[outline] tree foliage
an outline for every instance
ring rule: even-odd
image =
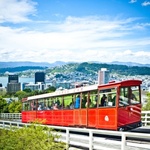
[[[36,125],[32,124],[31,126],[25,127],[19,129],[15,128],[11,128],[10,130],[0,129],[0,149],[3,150],[63,150],[66,148],[66,144],[62,142],[58,141],[60,137],[55,131],[45,126]]]
[[[147,103],[142,109],[146,111],[150,111],[150,93],[147,94],[148,99],[147,97]]]
[[[23,91],[17,91],[15,94],[16,98],[17,96],[19,100],[23,100],[21,99],[27,96],[27,92]]]
[[[22,109],[22,105],[20,101],[14,101],[10,103],[8,107],[9,113],[20,113]]]
[[[0,113],[7,113],[8,111],[8,105],[6,100],[1,97],[3,96],[0,96]]]
[[[27,88],[23,90],[24,92],[29,93],[31,92],[31,89],[29,88]]]

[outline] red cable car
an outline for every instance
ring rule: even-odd
[[[125,81],[115,82],[111,82],[107,84],[86,86],[84,87],[80,87],[73,89],[66,90],[60,91],[56,91],[52,93],[43,94],[29,97],[22,100],[23,105],[22,116],[22,122],[32,122],[36,120],[43,120],[43,124],[63,126],[82,127],[99,129],[116,130],[126,130],[134,128],[141,126],[141,91],[140,86],[143,82],[139,80],[127,80]]]

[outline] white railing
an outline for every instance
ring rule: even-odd
[[[21,116],[22,118],[21,113],[0,113],[0,119],[8,119],[21,120]],[[142,116],[141,117],[143,125],[144,126],[150,126],[150,111],[142,111]]]
[[[0,113],[0,119],[8,119],[17,120],[21,120],[22,116],[22,114],[20,113]]]
[[[150,126],[150,111],[142,111],[142,116],[141,117],[143,126]]]
[[[149,149],[150,145],[150,141],[148,142],[146,142],[144,140],[150,139],[150,134],[136,133],[129,132],[109,131],[105,130],[101,130],[78,128],[63,127],[57,126],[47,126],[56,130],[57,129],[60,131],[56,134],[60,134],[61,136],[59,140],[64,142],[68,145],[76,146],[77,145],[81,145],[83,149],[84,148],[88,148],[90,150],[97,149],[101,150],[105,149],[110,150],[126,150],[138,148],[138,150],[141,149]],[[23,127],[24,126],[28,126],[31,124],[19,123],[20,122],[4,121],[0,120],[0,128],[10,128],[11,126],[15,126],[19,128]],[[60,132],[61,130],[66,131],[64,132]],[[120,138],[118,138],[116,140],[116,136]],[[137,139],[141,141],[138,142]],[[142,141],[144,141],[144,142],[143,144]],[[132,140],[129,139],[132,138]],[[111,135],[111,139],[110,137]]]

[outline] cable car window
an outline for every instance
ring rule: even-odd
[[[75,109],[79,109],[80,107],[80,102],[81,96],[80,98],[80,93],[78,93],[74,96],[76,96],[75,101],[74,109],[75,107]]]
[[[60,96],[58,97],[53,97],[51,100],[51,109],[54,110],[58,110],[63,108],[64,106],[64,102],[63,104],[64,100],[62,98],[64,97]]]
[[[129,95],[130,103],[132,104],[136,104],[140,103],[140,97],[139,86],[133,86],[129,88]]]
[[[30,110],[29,106],[29,102],[23,102],[23,108],[22,109],[23,111]]]
[[[120,89],[119,103],[119,106],[125,106],[129,105],[129,96],[128,98],[129,94],[128,91],[128,87],[123,87],[121,88]]]
[[[88,92],[86,96],[84,94],[85,103],[85,107],[88,108],[96,108],[97,107],[97,103],[98,99],[97,90],[93,90],[93,91]]]
[[[110,88],[112,89],[108,89],[100,90],[99,93],[99,107],[107,107],[105,106],[109,107],[116,106],[116,98],[117,88]]]
[[[97,101],[98,99],[97,90],[93,91],[91,91],[90,94],[89,104],[89,108],[93,108],[97,107]]]
[[[121,87],[120,90],[119,102],[119,106],[125,106],[133,104],[137,104],[140,103],[139,88],[138,86],[133,86],[131,87]]]
[[[73,109],[74,107],[74,99],[73,95],[65,95],[64,98],[64,109]]]
[[[39,101],[38,99],[37,110],[44,110],[45,109],[44,100],[45,99],[40,99]]]
[[[29,102],[30,104],[30,110],[36,110],[36,102],[37,101],[33,100]]]
[[[47,109],[48,108],[49,109],[53,109],[54,103],[54,98],[52,97],[47,99],[48,103]]]
[[[83,94],[82,92],[82,99],[81,108],[86,108],[87,106],[88,94],[88,92],[84,92]]]

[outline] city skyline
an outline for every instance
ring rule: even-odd
[[[88,0],[84,1],[78,0],[37,0],[1,0],[0,3],[0,61],[22,61],[45,62],[66,61],[64,62],[73,61],[80,62],[89,61],[110,62],[114,61],[129,62],[134,62],[144,64],[149,64],[150,54],[150,38],[149,34],[150,30],[150,1],[140,0],[128,0],[122,1],[112,0],[108,1],[104,0]]]

